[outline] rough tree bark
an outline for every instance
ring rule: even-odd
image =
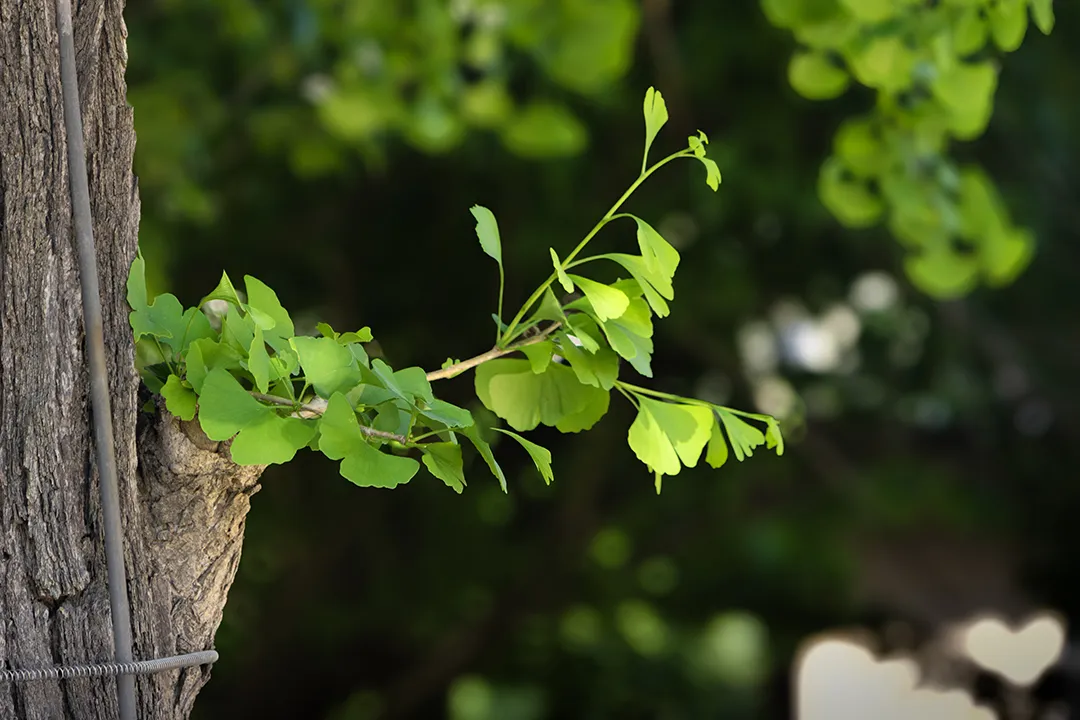
[[[6,669],[110,661],[112,646],[97,480],[94,465],[77,264],[73,240],[53,0],[0,0],[0,621],[0,662]],[[140,412],[125,294],[126,275],[136,249],[139,203],[132,163],[135,140],[132,111],[125,101],[126,34],[122,0],[83,0],[76,9],[74,32],[105,323],[136,660],[210,649],[239,559],[244,521],[261,469],[233,466],[226,450],[162,411],[152,418]],[[0,718],[105,720],[116,717],[115,680],[107,678],[0,685]],[[203,667],[138,679],[140,719],[187,718],[196,694],[210,676]]]

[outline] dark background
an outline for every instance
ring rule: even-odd
[[[254,275],[273,286],[303,332],[322,319],[343,330],[369,325],[392,365],[437,368],[447,356],[466,357],[488,348],[498,275],[476,244],[469,206],[483,203],[499,217],[507,274],[507,307],[513,310],[548,272],[547,247],[571,248],[638,173],[642,93],[651,84],[664,92],[673,116],[654,147],[669,153],[701,127],[725,178],[717,195],[708,190],[696,162],[668,167],[632,199],[631,210],[655,223],[683,252],[672,315],[657,324],[654,387],[780,415],[789,445],[782,458],[765,452],[715,471],[703,466],[668,479],[660,496],[624,441],[632,410],[616,397],[609,415],[589,433],[565,437],[543,427],[531,436],[552,450],[557,482],[546,488],[523,454],[506,447],[508,496],[478,467],[461,497],[423,474],[395,492],[358,488],[337,475],[333,463],[310,453],[267,471],[249,517],[244,555],[216,642],[222,656],[197,706],[196,718],[452,718],[458,720],[789,717],[791,659],[808,635],[858,625],[876,634],[880,651],[919,648],[947,624],[989,609],[1015,619],[1048,607],[1070,622],[1080,614],[1076,520],[1080,505],[1080,324],[1076,322],[1080,234],[1076,131],[1080,126],[1080,14],[1073,3],[1057,3],[1058,25],[1048,38],[1031,29],[1020,51],[1004,55],[994,116],[984,137],[955,147],[956,157],[981,163],[997,184],[1013,217],[1038,238],[1035,259],[1014,284],[939,303],[904,280],[901,247],[884,228],[845,230],[817,200],[817,175],[839,123],[874,103],[865,87],[826,103],[802,99],[787,84],[786,67],[796,41],[771,25],[755,2],[507,2],[527,18],[500,35],[460,15],[477,3],[292,0],[160,0],[129,4],[129,85],[139,139],[136,162],[143,202],[142,242],[154,287],[192,303],[215,285],[220,272]],[[792,302],[813,318],[843,303],[862,329],[841,367],[814,372],[789,361],[763,372],[750,367],[737,339],[749,323],[765,329]],[[867,274],[898,289],[894,304],[871,313],[851,307],[851,288]],[[1071,700],[1074,678],[1064,665],[1045,676],[1031,695],[1039,708]],[[540,99],[558,110],[517,126],[491,97],[507,97],[518,109]],[[469,376],[439,383],[438,392],[453,403],[476,404]],[[351,105],[336,115],[318,102],[328,83],[351,90]],[[1003,685],[984,673],[971,686],[986,703],[1002,703]],[[596,242],[607,248],[627,239],[614,230]]]

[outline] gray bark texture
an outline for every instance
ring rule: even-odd
[[[0,0],[0,624],[0,668],[15,669],[104,662],[113,658],[98,486],[94,458],[78,274],[67,173],[54,0]],[[122,0],[82,0],[75,11],[74,33],[107,346],[136,660],[210,649],[239,560],[245,517],[262,468],[240,468],[231,463],[227,448],[207,440],[194,424],[180,423],[162,410],[152,417],[140,412],[124,285],[137,243],[139,201],[132,163],[135,141],[132,110],[125,100],[126,35]],[[0,718],[110,720],[118,715],[114,678],[0,685]],[[144,720],[185,718],[210,673],[206,668],[190,668],[137,679],[139,716]]]

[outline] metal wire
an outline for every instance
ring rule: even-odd
[[[64,679],[114,676],[118,677],[149,674],[187,667],[211,664],[217,661],[220,655],[215,651],[211,650],[157,659],[119,663],[103,663],[82,665],[60,666],[35,669],[0,670],[0,683],[23,682]]]
[[[59,45],[60,75],[68,161],[68,170],[75,235],[79,258],[83,313],[89,369],[105,546],[114,650],[118,666],[132,664],[132,639],[115,455],[96,253],[94,242],[73,36],[71,0],[56,0],[55,5]],[[135,685],[133,675],[117,674],[117,684],[120,720],[136,720]]]

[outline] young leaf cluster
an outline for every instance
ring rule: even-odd
[[[783,441],[775,419],[655,391],[619,380],[626,365],[644,377],[652,377],[653,319],[669,315],[680,253],[645,220],[619,210],[651,174],[678,157],[701,162],[707,183],[715,192],[722,178],[714,161],[706,157],[707,136],[690,136],[686,147],[649,166],[648,153],[668,114],[661,94],[650,88],[644,102],[646,133],[642,170],[627,191],[564,259],[551,247],[553,271],[507,323],[502,320],[505,278],[499,228],[493,212],[480,206],[472,208],[481,249],[499,264],[499,286],[495,345],[491,350],[464,361],[448,360],[441,369],[429,373],[416,366],[395,370],[380,358],[369,358],[364,345],[373,339],[369,328],[343,334],[320,322],[318,337],[296,336],[293,322],[272,289],[248,275],[241,294],[224,272],[218,286],[194,307],[185,309],[171,293],[148,298],[141,255],[133,263],[127,289],[139,371],[148,388],[162,397],[169,412],[186,421],[196,419],[210,440],[229,441],[233,461],[246,466],[285,463],[305,446],[340,462],[340,474],[357,485],[392,488],[411,480],[422,465],[458,493],[466,486],[461,438],[471,444],[506,491],[506,478],[472,413],[435,397],[430,383],[475,368],[475,390],[480,402],[514,429],[493,428],[521,444],[546,482],[553,480],[550,452],[518,434],[543,425],[574,433],[589,429],[607,412],[613,390],[625,397],[639,413],[628,433],[629,446],[654,474],[658,493],[662,477],[696,465],[703,451],[710,466],[721,467],[732,452],[740,462],[762,444],[782,454]],[[583,255],[588,244],[605,226],[618,221],[635,229],[636,251]],[[600,264],[614,268],[620,276],[608,284],[585,276],[582,269]],[[556,297],[556,283],[566,296]]]

